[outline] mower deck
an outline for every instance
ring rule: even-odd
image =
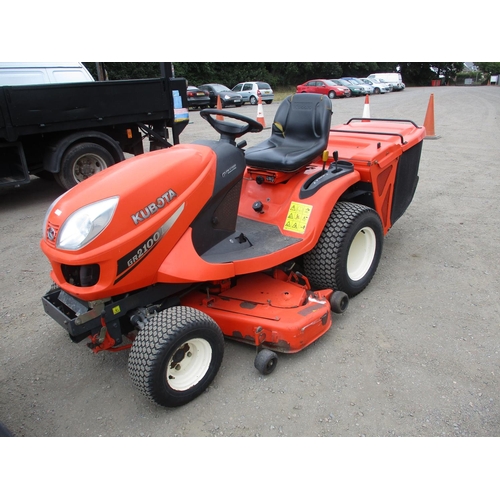
[[[279,352],[288,353],[298,352],[316,340],[328,330],[332,323],[330,302],[331,290],[311,292],[306,284],[290,281],[284,273],[275,272],[274,277],[264,273],[257,273],[239,278],[236,285],[217,294],[205,293],[198,291],[191,292],[181,300],[182,305],[200,310],[212,318],[220,327],[225,336],[252,345],[265,347]]]

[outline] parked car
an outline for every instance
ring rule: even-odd
[[[187,96],[188,108],[196,108],[203,109],[207,108],[210,104],[210,97],[208,91],[206,91],[194,86],[187,86]]]
[[[342,77],[342,80],[345,80],[362,87],[363,91],[362,90],[363,95],[370,95],[374,93],[374,89],[373,85],[369,84],[366,83],[357,78],[347,76],[349,77]]]
[[[389,83],[385,82],[382,81],[375,78],[360,78],[361,81],[368,84],[372,85],[374,88],[374,94],[378,94],[391,92],[392,91],[392,87]]]
[[[232,91],[224,85],[216,83],[212,83],[208,84],[199,85],[200,89],[208,92],[210,100],[209,106],[213,108],[217,106],[218,97],[220,97],[221,105],[224,108],[230,106],[234,106],[239,107],[243,105],[241,95],[237,93]]]
[[[402,80],[402,77],[400,73],[374,73],[367,76],[367,78],[376,78],[382,80],[387,83],[391,84],[394,90],[399,91],[405,89],[405,85]]]
[[[252,105],[256,105],[260,96],[263,103],[270,104],[273,102],[274,96],[273,90],[269,84],[265,82],[255,81],[253,82],[242,82],[233,87],[232,91],[241,95],[243,104],[248,102]]]
[[[350,91],[351,96],[356,97],[363,95],[363,88],[359,85],[353,83],[346,80],[340,79],[332,79],[331,81],[338,85],[342,86],[347,87]]]
[[[349,89],[344,85],[328,79],[317,79],[315,80],[310,80],[302,84],[297,86],[296,91],[298,93],[314,93],[326,95],[331,99],[338,97],[350,97],[351,93]]]

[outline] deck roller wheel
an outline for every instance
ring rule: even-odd
[[[263,349],[259,351],[255,359],[254,364],[255,368],[263,375],[268,375],[272,373],[276,367],[278,361],[278,357],[276,353],[268,349]]]

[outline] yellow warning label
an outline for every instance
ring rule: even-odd
[[[295,202],[291,202],[284,227],[283,229],[289,231],[304,234],[312,211],[313,206]]]
[[[121,311],[121,310],[120,306],[116,306],[112,308],[113,315],[114,313],[115,315],[120,313]]]

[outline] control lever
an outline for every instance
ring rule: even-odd
[[[339,171],[338,166],[338,160],[339,154],[338,156],[338,151],[334,151],[333,153],[334,163],[334,168],[333,173],[335,173]]]

